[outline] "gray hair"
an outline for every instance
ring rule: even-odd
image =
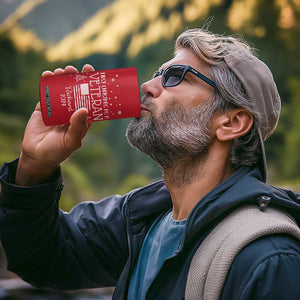
[[[187,48],[192,50],[198,58],[210,65],[212,79],[216,82],[216,87],[212,101],[215,115],[222,112],[235,108],[243,108],[249,111],[254,116],[254,122],[252,127],[248,133],[241,137],[235,139],[232,146],[231,153],[231,158],[232,166],[236,169],[242,165],[253,166],[257,164],[260,153],[257,116],[258,113],[248,97],[240,81],[230,69],[224,61],[224,57],[233,51],[239,52],[241,48],[253,53],[255,52],[250,46],[240,39],[230,36],[217,35],[202,29],[192,29],[184,32],[177,38],[175,46],[175,53],[182,48]]]

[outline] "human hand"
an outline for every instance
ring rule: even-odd
[[[74,112],[70,120],[70,124],[57,126],[45,126],[41,111],[40,103],[38,103],[27,125],[22,144],[22,151],[20,157],[16,175],[16,184],[25,186],[38,184],[50,176],[62,162],[68,158],[72,153],[81,147],[82,141],[91,125],[87,120],[88,112],[86,108],[82,108]],[[42,77],[46,77],[55,75],[75,73],[79,71],[73,66],[67,66],[64,70],[59,68],[53,72],[47,71],[43,72]],[[82,72],[87,72],[94,71],[94,68],[90,65],[86,65],[82,68]]]

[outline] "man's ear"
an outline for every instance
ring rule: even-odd
[[[220,141],[229,141],[247,134],[250,130],[253,124],[253,116],[250,112],[245,109],[239,109],[233,109],[228,112],[221,114],[215,118],[216,137]]]

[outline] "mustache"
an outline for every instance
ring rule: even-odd
[[[155,106],[153,102],[150,97],[148,97],[144,95],[141,100],[141,104],[145,106],[148,110],[149,108],[149,111],[153,111],[155,108]]]

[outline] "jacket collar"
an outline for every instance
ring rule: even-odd
[[[297,202],[296,196],[292,192],[288,192],[282,189],[273,187],[263,183],[264,177],[259,168],[240,167],[237,171],[202,198],[194,208],[189,216],[187,226],[185,239],[186,241],[192,239],[197,235],[201,234],[205,235],[210,232],[219,221],[239,206],[247,203],[257,205],[261,196],[268,196],[271,200],[270,205],[283,208],[289,211],[300,222],[300,206]]]
[[[129,222],[129,226],[133,234],[137,234],[144,229],[145,226],[149,227],[156,218],[161,214],[172,208],[172,202],[170,194],[163,181],[160,180],[142,188],[135,190],[128,194],[126,203],[128,207]]]
[[[193,209],[188,218],[185,239],[187,241],[192,239],[200,234],[206,234],[222,219],[234,209],[240,205],[248,203],[256,204],[259,196],[266,195],[272,199],[271,204],[275,206],[285,207],[300,223],[300,206],[297,202],[297,198],[293,193],[267,185],[263,181],[263,176],[259,168],[241,167],[234,173],[201,199]],[[138,233],[143,230],[145,226],[150,226],[155,219],[161,214],[172,208],[172,201],[169,192],[164,184],[165,183],[161,180],[142,188],[133,191],[128,195],[126,203],[128,203],[129,223],[132,233]]]

